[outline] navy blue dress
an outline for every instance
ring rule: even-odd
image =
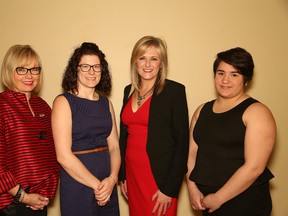
[[[69,102],[72,114],[72,151],[79,151],[93,149],[100,147],[107,147],[107,139],[110,133],[112,128],[112,119],[109,107],[109,102],[106,97],[100,96],[98,101],[93,101],[86,99],[80,98],[69,93],[64,93],[63,95]],[[97,201],[94,196],[94,193],[92,189],[76,181],[62,168],[60,179],[60,194],[61,216],[119,216],[119,208],[117,190],[115,185],[109,201],[105,206],[98,206]],[[110,155],[108,150],[105,151],[76,155],[86,168],[100,180],[101,180],[110,175]]]

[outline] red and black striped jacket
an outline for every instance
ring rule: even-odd
[[[4,208],[13,201],[12,196],[6,192],[19,184],[24,189],[29,189],[29,193],[37,193],[50,198],[54,198],[57,188],[60,168],[57,162],[51,127],[51,108],[44,100],[37,96],[31,96],[29,103],[34,113],[34,117],[31,112],[25,94],[10,90],[6,90],[0,94],[0,209]]]

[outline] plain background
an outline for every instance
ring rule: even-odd
[[[41,95],[51,106],[55,96],[61,93],[61,78],[68,59],[75,48],[85,41],[97,43],[106,55],[111,68],[113,83],[113,91],[110,99],[114,105],[118,125],[124,87],[130,82],[129,65],[131,51],[136,41],[144,35],[153,35],[165,39],[168,45],[170,71],[167,77],[184,84],[186,88],[190,118],[198,105],[215,97],[212,67],[215,57],[218,52],[239,46],[248,50],[253,56],[255,63],[255,74],[249,94],[267,105],[274,114],[278,128],[277,144],[270,161],[269,167],[276,177],[271,181],[271,190],[273,202],[273,216],[288,216],[287,202],[288,182],[287,162],[288,142],[287,130],[288,126],[287,112],[288,108],[287,87],[288,76],[287,69],[288,47],[288,0],[244,0],[240,1],[222,0],[157,0],[151,1],[125,0],[121,1],[111,0],[100,1],[92,0],[48,0],[0,0],[0,60],[2,60],[8,48],[15,44],[30,44],[40,55],[43,63],[44,73],[44,84]],[[185,182],[182,188],[179,198],[179,216],[188,216],[197,215],[191,211]],[[49,216],[59,216],[59,195],[49,207]],[[127,203],[119,192],[121,215],[128,215]]]

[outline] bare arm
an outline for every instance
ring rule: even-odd
[[[68,174],[77,181],[91,188],[95,191],[97,188],[100,182],[82,163],[71,151],[72,141],[72,124],[71,111],[68,102],[64,96],[58,96],[55,100],[53,104],[52,113],[52,129],[54,140],[57,157],[58,161]]]
[[[101,204],[106,204],[109,200],[113,189],[118,180],[118,174],[120,167],[121,160],[120,159],[120,155],[119,144],[118,135],[115,118],[114,110],[112,105],[109,101],[109,105],[112,118],[112,129],[110,134],[107,139],[109,149],[111,164],[111,169],[110,176],[106,178],[102,181],[98,187],[98,191],[95,195],[96,199],[102,202],[99,203]]]
[[[188,170],[186,174],[186,181],[188,189],[191,207],[195,210],[202,210],[206,209],[201,204],[204,197],[203,195],[197,187],[195,183],[189,179],[190,174],[194,168],[197,154],[198,146],[194,140],[193,137],[193,132],[194,128],[199,116],[199,114],[203,106],[203,104],[196,109],[196,110],[193,115],[190,126],[190,131],[189,150],[188,160],[187,164]]]
[[[206,207],[210,209],[210,212],[212,212],[219,208],[222,204],[233,198],[241,193],[253,184],[253,183],[265,169],[271,153],[273,149],[276,137],[276,125],[272,114],[268,108],[264,105],[260,103],[255,103],[250,106],[245,112],[243,116],[243,121],[246,126],[245,142],[244,147],[244,155],[245,161],[243,165],[238,169],[221,189],[214,194],[211,194],[204,198],[203,202]]]

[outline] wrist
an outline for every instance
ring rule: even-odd
[[[117,182],[116,178],[114,178],[111,174],[109,177],[110,178],[111,178],[115,185]]]
[[[16,193],[13,197],[14,201],[14,203],[18,203],[22,201],[24,197],[22,196],[26,195],[23,193],[25,193],[21,186],[20,185]]]

